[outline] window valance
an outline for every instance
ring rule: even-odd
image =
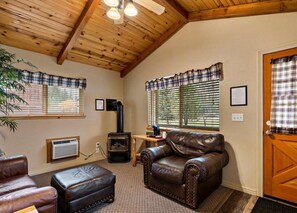
[[[86,87],[86,79],[79,79],[64,77],[55,75],[51,75],[46,73],[38,72],[33,72],[25,70],[21,70],[21,71],[23,75],[23,79],[25,82],[37,84],[53,86],[57,86],[74,88],[85,89]]]
[[[285,62],[296,61],[297,61],[297,55],[290,55],[292,56],[288,56],[274,59],[271,60],[271,64],[277,64]]]
[[[189,70],[183,73],[173,75],[173,76],[166,77],[162,78],[154,79],[145,83],[145,90],[148,91],[152,91],[156,90],[169,88],[173,87],[177,87],[182,85],[186,85],[200,82],[213,80],[218,79],[222,80],[223,78],[223,64],[220,62],[209,67],[209,68],[193,70]]]

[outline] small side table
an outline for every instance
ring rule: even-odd
[[[135,167],[137,163],[137,157],[141,156],[140,155],[140,153],[137,153],[136,146],[136,144],[137,140],[141,140],[141,146],[143,142],[153,142],[155,147],[159,145],[159,142],[161,142],[165,141],[165,138],[157,138],[149,137],[145,135],[132,135],[132,149],[133,147],[132,154],[132,163],[133,167]]]

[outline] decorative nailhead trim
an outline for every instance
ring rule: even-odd
[[[195,192],[197,191],[198,181],[200,174],[199,168],[195,165],[189,165],[186,170],[186,204],[191,206],[194,207],[196,206],[197,199],[197,195]],[[192,174],[194,173],[195,175]]]
[[[97,201],[94,203],[90,204],[86,206],[81,209],[80,209],[74,213],[82,213],[100,204],[112,199],[113,201],[114,199],[114,194],[113,194],[111,195],[110,195],[102,199]]]

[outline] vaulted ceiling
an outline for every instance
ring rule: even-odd
[[[123,24],[115,24],[106,15],[108,8],[101,0],[0,0],[0,43],[56,57],[58,64],[62,64],[66,60],[74,61],[120,72],[122,77],[127,74],[173,35],[189,22],[214,19],[236,17],[297,11],[297,0],[154,0],[165,7],[165,11],[162,15],[158,15],[137,4],[134,4],[140,13],[134,17],[125,17]]]

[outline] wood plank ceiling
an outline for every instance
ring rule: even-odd
[[[154,0],[165,7],[165,12],[161,15],[157,15],[138,4],[134,4],[140,13],[135,17],[125,17],[124,24],[117,25],[105,15],[108,8],[101,0],[0,0],[0,43],[56,57],[58,64],[62,64],[66,60],[74,61],[120,72],[122,77],[126,75],[142,61],[165,42],[188,22],[224,18],[236,17],[297,11],[297,0]]]

